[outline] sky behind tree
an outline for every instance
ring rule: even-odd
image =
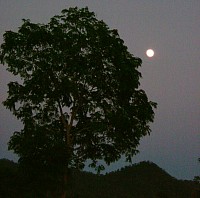
[[[30,0],[0,0],[0,43],[3,43],[3,33],[8,30],[17,31],[17,29],[22,23],[21,19],[27,18],[36,23],[48,23],[50,18],[60,13],[62,9],[76,6],[81,7],[88,6],[90,11],[94,11],[98,19],[102,19],[111,29],[117,29],[121,37],[124,41],[130,52],[144,61],[140,70],[143,77],[141,80],[141,88],[145,90],[150,100],[158,102],[154,123],[151,125],[152,131],[151,136],[146,136],[141,142],[139,147],[140,153],[132,160],[135,162],[146,160],[152,161],[157,164],[168,172],[173,176],[182,179],[193,179],[194,176],[200,174],[200,167],[197,160],[200,156],[200,80],[199,76],[200,70],[200,0],[184,0],[168,1],[152,0],[148,1],[142,0],[100,0],[102,1],[88,0],[81,1],[75,0],[39,0],[32,1]],[[20,130],[22,126],[10,112],[0,103],[0,158],[6,158],[14,160],[18,158],[7,150],[7,143],[14,131]],[[4,101],[7,96],[7,83],[16,79],[4,69],[6,68],[0,65],[0,102]],[[121,160],[106,169],[110,171],[122,167],[125,163]],[[154,49],[155,53],[154,57],[148,58],[145,53],[148,48]]]

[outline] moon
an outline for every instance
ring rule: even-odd
[[[154,51],[151,49],[149,49],[146,51],[146,55],[149,57],[153,57],[154,55]]]

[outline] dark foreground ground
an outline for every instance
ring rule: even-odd
[[[167,173],[162,169],[155,164],[150,162],[142,162],[132,166],[123,168],[123,169],[104,175],[96,175],[91,173],[85,172],[74,171],[71,175],[72,177],[72,181],[69,186],[70,190],[70,197],[77,198],[120,198],[200,198],[200,185],[192,181],[188,181],[178,180]],[[17,164],[8,160],[2,159],[0,162],[0,198],[30,198],[32,197],[39,198],[39,195],[36,196],[29,192],[31,188],[26,186],[27,184],[19,177],[18,172]],[[40,184],[41,186],[44,184]]]

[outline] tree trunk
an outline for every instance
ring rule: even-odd
[[[72,125],[73,127],[73,122],[75,118],[78,108],[79,107],[76,107],[72,108],[71,116],[69,120],[70,121],[66,121],[62,109],[60,102],[58,102],[59,108],[60,109],[61,121],[64,127],[65,131],[65,135],[66,151],[66,156],[69,163],[71,157],[72,151],[72,143],[73,139],[70,133],[71,131]],[[67,186],[69,182],[69,167],[67,167],[67,171],[66,169],[63,179],[63,187],[61,195],[61,198],[66,198],[67,194]]]
[[[67,188],[68,180],[69,176],[68,178],[68,172],[66,172],[63,177],[63,183],[61,195],[61,198],[66,198],[67,194]]]

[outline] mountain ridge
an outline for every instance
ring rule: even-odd
[[[188,180],[179,180],[169,174],[164,170],[154,163],[149,161],[147,162],[142,162],[128,166],[124,167],[119,170],[108,173],[105,175],[97,175],[93,173],[84,171],[73,170],[71,173],[71,181],[69,184],[70,193],[70,197],[92,198],[97,197],[106,198],[110,197],[121,198],[132,198],[136,197],[138,198],[142,197],[153,198],[161,197],[159,198],[178,198],[182,198],[199,197],[199,193],[200,185],[192,181]],[[22,197],[27,197],[28,191],[30,187],[27,188],[23,182],[17,180],[20,180],[18,176],[18,164],[8,160],[4,159],[0,159],[0,180],[2,181],[0,184],[0,197],[10,197],[8,198],[16,197],[17,192]]]
[[[116,171],[108,173],[105,175],[96,176],[96,185],[94,179],[90,186],[87,183],[88,187],[86,189],[92,189],[89,193],[85,192],[87,195],[87,197],[95,197],[95,192],[99,189],[105,189],[101,193],[101,197],[128,197],[126,198],[133,197],[146,197],[150,198],[159,197],[168,197],[173,198],[177,197],[182,198],[191,197],[193,192],[198,188],[200,189],[200,186],[189,180],[179,180],[169,174],[164,170],[154,163],[152,162],[142,162],[129,166],[128,166]],[[79,185],[79,192],[87,191],[86,190],[84,185]],[[87,182],[87,176],[84,180],[84,175],[81,176],[83,184]],[[92,174],[90,173],[81,173],[84,174]]]

